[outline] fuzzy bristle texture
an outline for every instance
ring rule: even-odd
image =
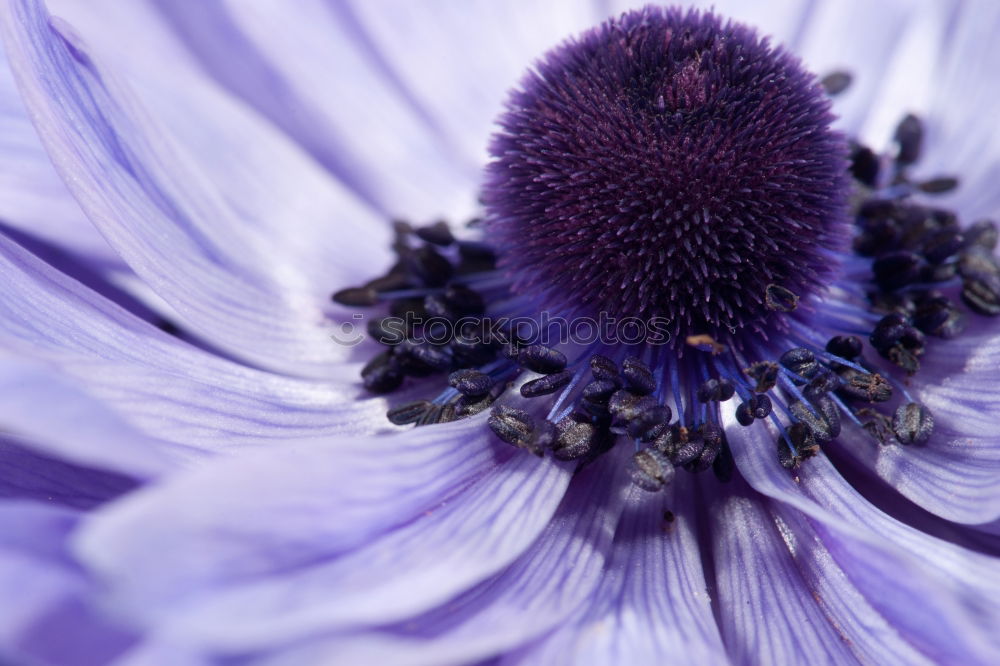
[[[831,128],[830,104],[819,83],[796,58],[741,24],[723,21],[713,13],[649,7],[611,20],[547,53],[511,94],[491,145],[484,192],[486,230],[517,293],[537,296],[539,307],[563,313],[670,319],[674,339],[705,332],[724,339],[740,332],[766,332],[785,314],[766,306],[768,285],[776,285],[802,298],[824,289],[837,270],[831,252],[843,247],[847,233],[846,204],[848,189],[846,140]]]

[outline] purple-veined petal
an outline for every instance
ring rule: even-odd
[[[932,660],[987,664],[996,655],[997,647],[987,642],[982,626],[995,612],[980,601],[989,591],[976,589],[989,579],[1000,580],[990,559],[924,534],[887,516],[850,488],[822,455],[805,462],[795,478],[777,464],[772,432],[758,424],[732,433],[729,439],[738,468],[754,489],[785,504],[809,518],[824,546],[853,585],[863,593],[873,609],[887,619],[904,638]],[[934,607],[927,607],[926,599],[935,599]]]
[[[125,419],[156,437],[196,448],[219,450],[251,443],[342,432],[372,432],[385,426],[385,400],[372,398],[360,399],[356,365],[342,366],[329,382],[322,383],[286,378],[247,368],[184,343],[132,315],[45,264],[9,240],[0,236],[0,276],[7,288],[0,291],[0,336],[4,348],[52,362],[94,397],[105,402]]]
[[[294,267],[269,261],[268,237],[244,222],[200,176],[196,165],[172,145],[107,72],[100,69],[66,24],[49,18],[43,8],[33,0],[12,0],[4,5],[3,26],[9,61],[44,145],[82,208],[134,270],[183,317],[185,324],[214,344],[252,362],[290,372],[316,375],[326,373],[344,349],[329,345],[320,304],[313,301],[307,279]]]
[[[51,369],[37,363],[0,357],[0,391],[5,397],[0,403],[0,421],[5,431],[36,445],[41,451],[78,464],[116,471],[140,478],[155,476],[173,466],[162,450],[166,448],[162,442],[155,442],[123,421],[103,404],[94,399]]]
[[[620,454],[617,460],[606,459],[576,475],[557,512],[533,545],[506,570],[437,608],[395,625],[332,637],[278,654],[273,660],[264,660],[268,666],[302,663],[390,663],[396,666],[463,664],[508,651],[560,624],[585,601],[604,575],[604,567],[623,501],[623,476]]]
[[[317,0],[299,1],[292,13],[284,2],[268,0],[247,4],[211,0],[193,5],[164,1],[155,3],[203,65],[227,89],[250,104],[303,146],[313,157],[385,214],[423,219],[441,215],[465,215],[472,211],[478,187],[478,164],[461,161],[443,128],[434,126],[376,63],[371,61],[359,35],[337,15],[333,4]]]
[[[726,664],[727,656],[710,605],[696,532],[694,483],[678,476],[675,486],[664,499],[633,489],[616,535],[611,557],[600,584],[584,607],[562,626],[534,644],[514,652],[503,660],[504,664],[584,665],[669,663],[680,659],[687,664]],[[668,521],[663,512],[669,508],[673,514]]]
[[[108,583],[121,604],[145,622],[154,624],[168,636],[239,651],[318,633],[391,623],[433,608],[508,565],[534,541],[551,518],[568,484],[569,471],[524,453],[504,461],[510,450],[502,447],[499,462],[492,459],[495,445],[481,419],[399,435],[311,447],[294,459],[302,469],[298,476],[290,471],[269,476],[269,457],[279,464],[284,452],[272,449],[256,458],[261,481],[256,493],[246,493],[244,476],[229,484],[226,471],[244,469],[248,462],[218,461],[217,471],[137,493],[94,520],[82,535],[77,552]],[[392,468],[395,450],[413,445],[417,470]],[[418,468],[435,470],[434,456],[455,462],[468,454],[473,461],[425,478]],[[299,480],[294,493],[267,492],[268,482],[282,487]],[[410,488],[414,501],[381,494],[392,489]],[[369,512],[367,518],[341,520],[339,511]],[[340,481],[312,470],[324,467]],[[419,486],[420,480],[432,486],[425,492]],[[277,532],[275,521],[289,521]],[[358,497],[372,506],[360,507]]]
[[[125,75],[144,107],[186,151],[197,158],[198,166],[237,214],[269,240],[268,259],[273,263],[291,266],[305,275],[315,300],[324,301],[331,291],[371,274],[380,262],[389,263],[389,225],[358,204],[352,194],[281,131],[217,85],[202,68],[161,15],[149,3],[96,0],[85,5],[75,2],[49,2],[52,14],[68,20],[104,59]]]

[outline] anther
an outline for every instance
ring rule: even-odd
[[[422,240],[429,243],[440,246],[446,246],[451,245],[454,241],[454,237],[448,224],[443,221],[439,221],[431,225],[418,228],[415,231],[416,236]]]
[[[517,362],[523,367],[531,371],[543,374],[550,374],[560,372],[566,368],[567,362],[566,356],[557,350],[539,345],[530,345],[520,350],[517,355]]]
[[[918,281],[923,273],[925,266],[925,259],[918,254],[905,250],[898,250],[881,255],[875,261],[872,266],[876,282],[880,288],[887,290],[893,290]]]
[[[553,393],[563,388],[571,382],[573,378],[573,372],[568,370],[564,370],[529,381],[523,384],[520,389],[521,395],[526,398],[532,398]]]
[[[934,428],[934,419],[929,410],[923,404],[910,402],[900,406],[895,411],[892,422],[892,430],[899,442],[903,444],[924,444],[929,438]]]
[[[634,484],[644,490],[651,492],[659,491],[673,479],[675,475],[674,467],[666,456],[654,447],[649,447],[634,454],[629,467],[629,473]]]
[[[838,372],[844,380],[839,390],[850,397],[872,403],[884,402],[890,399],[892,395],[892,386],[885,378],[876,373],[863,373],[850,368],[843,368]]]
[[[406,403],[388,410],[387,415],[388,420],[395,425],[406,425],[418,422],[430,409],[434,407],[434,404],[426,400],[420,400],[412,402]]]
[[[672,416],[672,410],[666,405],[655,405],[646,409],[640,413],[628,423],[627,432],[629,436],[642,442],[651,442],[658,438],[666,429]]]
[[[507,443],[522,448],[527,448],[531,441],[531,436],[534,429],[534,422],[530,414],[522,410],[501,405],[497,405],[493,410],[488,420],[488,425],[498,438]]]
[[[896,160],[900,165],[909,165],[918,161],[920,157],[923,138],[923,125],[919,118],[909,113],[902,120],[896,129],[894,137],[899,149]]]
[[[743,371],[757,382],[754,390],[758,393],[764,393],[772,389],[776,384],[779,372],[778,364],[768,361],[762,361],[754,363]]]
[[[431,246],[418,247],[401,253],[402,259],[411,273],[424,284],[430,287],[440,287],[447,283],[454,273],[454,268],[450,262]]]
[[[832,96],[837,95],[848,89],[852,82],[852,75],[846,71],[834,71],[822,78],[820,82],[826,93]]]
[[[404,377],[396,361],[389,352],[385,351],[373,358],[361,371],[362,381],[365,388],[372,393],[383,394],[392,392],[402,384]]]
[[[959,183],[958,179],[954,177],[943,176],[934,178],[918,183],[917,188],[924,193],[933,194],[937,194],[947,192],[953,190],[958,187]]]
[[[590,358],[590,365],[593,376],[596,380],[608,380],[619,381],[619,373],[617,365],[613,360],[601,355],[595,355]]]
[[[630,357],[625,359],[623,363],[621,376],[624,380],[626,388],[633,393],[637,395],[647,395],[652,393],[656,388],[656,382],[650,369],[638,359]]]
[[[711,401],[718,402],[723,402],[731,398],[735,392],[735,388],[730,380],[723,378],[719,379],[711,378],[702,383],[696,391],[696,396],[699,402],[707,403]]]
[[[788,350],[780,357],[779,362],[786,368],[795,374],[807,379],[811,378],[820,368],[813,352],[805,348],[799,347]]]
[[[567,417],[557,424],[559,432],[553,452],[553,456],[560,460],[572,460],[582,458],[592,451],[597,433],[596,428],[589,422],[575,420],[571,417]]]
[[[354,307],[369,307],[378,304],[378,294],[376,290],[370,287],[356,287],[344,289],[334,293],[331,298],[334,302],[342,305]]]
[[[487,394],[493,386],[493,379],[488,375],[473,369],[464,369],[453,372],[449,376],[449,385],[454,388],[466,397],[480,397]]]

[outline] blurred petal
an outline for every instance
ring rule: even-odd
[[[503,462],[511,452],[506,446],[495,463],[491,433],[477,420],[365,441],[316,444],[292,454],[274,450],[206,467],[204,472],[138,493],[94,520],[82,534],[78,550],[84,561],[110,583],[118,599],[138,618],[153,623],[167,635],[241,651],[315,633],[390,623],[430,609],[507,566],[530,545],[550,520],[566,488],[568,473],[551,462],[521,453]],[[393,466],[394,455],[406,457],[411,450],[414,468]],[[288,456],[291,469],[271,476],[269,470]],[[256,492],[246,493],[246,473],[256,470]],[[431,470],[444,467],[437,477],[423,478],[418,469]],[[356,520],[343,520],[338,512],[354,509]]]
[[[77,520],[76,511],[29,502],[0,502],[0,585],[5,592],[0,597],[0,659],[10,664],[71,664],[85,666],[104,664],[127,648],[133,639],[127,632],[103,619],[87,600],[93,592],[80,571],[65,555],[65,543]]]

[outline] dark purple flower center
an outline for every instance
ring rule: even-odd
[[[742,25],[726,22],[711,13],[649,8],[609,21],[548,53],[513,92],[492,143],[484,195],[486,232],[517,292],[538,298],[540,308],[563,313],[670,319],[674,340],[701,333],[728,340],[739,329],[767,332],[782,315],[767,296],[803,297],[823,289],[835,270],[828,251],[842,248],[848,229],[845,219],[847,146],[844,138],[830,129],[830,104],[816,78],[803,69],[797,59]]]

